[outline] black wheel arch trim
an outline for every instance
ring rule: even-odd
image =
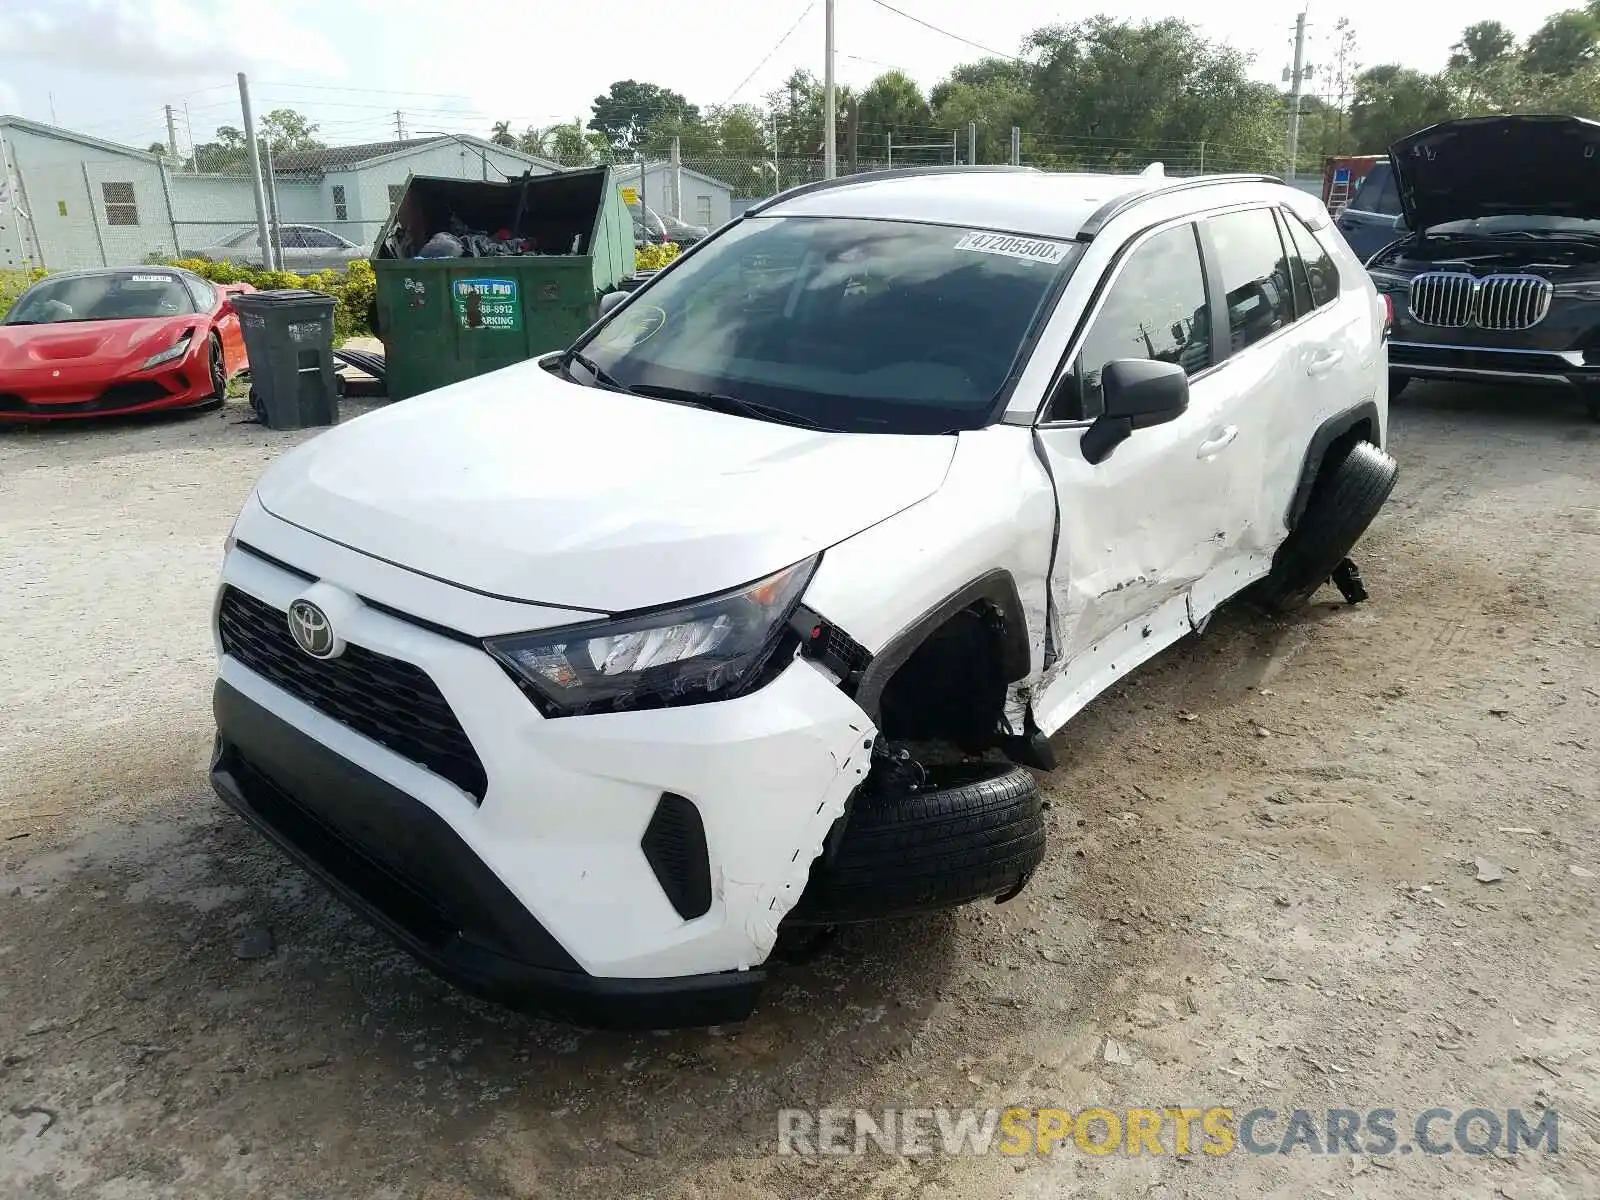
[[[1375,401],[1368,400],[1333,416],[1324,421],[1314,433],[1308,445],[1298,482],[1285,518],[1285,527],[1292,530],[1303,515],[1323,461],[1329,449],[1340,439],[1362,424],[1367,422],[1373,432],[1372,442],[1381,449],[1382,426]]]
[[[1001,648],[1006,679],[1012,682],[1027,677],[1031,666],[1031,651],[1027,626],[1018,589],[1009,571],[995,568],[948,595],[904,627],[874,656],[863,674],[855,694],[855,701],[875,723],[880,719],[879,704],[887,683],[931,634],[951,617],[980,602],[987,601],[1000,611],[1004,624]]]

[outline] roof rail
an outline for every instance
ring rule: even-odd
[[[858,183],[936,175],[970,173],[1002,173],[1039,172],[1036,167],[1000,164],[979,164],[975,165],[954,164],[882,169],[862,172],[800,184],[760,201],[744,210],[743,216],[755,215],[782,201],[813,193]]]
[[[1255,174],[1225,174],[1196,176],[1174,180],[1166,185],[1128,192],[1109,200],[1087,218],[1079,229],[1075,241],[1090,242],[1109,221],[1145,200],[1205,186],[1251,182],[1263,182],[1283,185],[1284,181],[1279,177]],[[1135,180],[1141,176],[1129,176]]]

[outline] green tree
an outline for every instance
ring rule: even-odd
[[[630,153],[645,141],[654,125],[672,118],[697,120],[700,112],[683,95],[655,84],[630,79],[614,82],[605,94],[595,97],[592,107],[593,116],[587,125],[589,129],[604,136],[612,149],[620,153]]]
[[[518,143],[516,136],[510,132],[510,121],[498,121],[493,124],[489,140],[497,145],[508,148],[516,148]]]
[[[904,131],[907,136],[921,139],[933,121],[932,110],[919,85],[899,70],[892,70],[880,75],[862,90],[856,101],[857,120],[862,131],[876,133],[879,141],[886,130]]]
[[[1397,138],[1459,115],[1459,103],[1446,76],[1426,73],[1396,64],[1382,64],[1358,74],[1349,117],[1349,128],[1358,152],[1381,153]]]
[[[324,149],[326,144],[314,137],[320,127],[308,121],[306,117],[294,109],[278,108],[267,113],[261,120],[260,135],[269,141],[273,155]]]
[[[1593,5],[1586,9],[1574,9],[1555,13],[1529,37],[1523,56],[1523,65],[1529,73],[1539,75],[1567,75],[1595,61],[1600,45],[1600,5]]]
[[[978,162],[989,163],[1009,161],[1011,127],[1026,129],[1035,106],[1027,65],[996,58],[988,58],[975,63],[959,66],[943,81],[933,87],[929,94],[935,126],[962,131],[970,121],[977,126]]]
[[[1046,156],[1045,165],[1131,168],[1159,159],[1170,168],[1197,168],[1203,153],[1207,169],[1265,168],[1282,165],[1285,120],[1276,91],[1249,78],[1248,56],[1206,38],[1192,25],[1174,18],[1133,23],[1100,16],[1068,25],[1051,25],[1034,32],[1027,44],[1035,63],[1031,75],[1032,112],[1028,131]]]
[[[1464,29],[1460,40],[1452,46],[1449,67],[1456,69],[1481,69],[1511,58],[1516,50],[1516,38],[1508,28],[1498,21],[1488,20],[1475,23]]]

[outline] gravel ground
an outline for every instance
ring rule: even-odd
[[[919,923],[859,929],[777,973],[759,1013],[743,1027],[634,1037],[574,1031],[468,1001],[397,954],[220,807],[205,787],[211,643],[205,620],[224,533],[259,469],[298,438],[217,415],[0,435],[0,589],[9,623],[0,672],[0,1197],[483,1197],[614,1194],[665,1197],[953,1196],[1574,1198],[1600,1196],[1600,770],[1594,721],[1600,712],[1600,429],[1547,396],[1417,386],[1396,409],[1393,442],[1403,480],[1359,554],[1372,601],[1347,609],[1329,592],[1303,617],[1275,623],[1232,609],[1095,704],[1058,739],[1064,765],[1048,779],[1051,854],[1021,899]],[[1394,1108],[1402,1118],[1433,1106],[1559,1112],[1559,1154],[1321,1155],[1085,1155],[1070,1144],[1047,1156],[775,1157],[780,1106],[1010,1106]]]

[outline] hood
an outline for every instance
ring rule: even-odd
[[[834,433],[811,431],[577,385],[526,362],[404,401],[329,430],[278,461],[259,481],[257,495],[264,508],[282,519],[375,557],[491,595],[560,607],[619,612],[685,600],[745,584],[823,550],[928,497],[942,484],[957,437]]]
[[[35,325],[0,325],[0,371],[29,369],[76,364],[88,360],[114,365],[129,359],[135,367],[150,356],[173,345],[186,329],[202,325],[203,318],[194,314],[182,316],[106,321],[66,322]]]
[[[1600,219],[1600,124],[1572,116],[1484,116],[1440,123],[1396,141],[1389,147],[1403,210],[1411,227],[1420,231],[1445,222],[1499,214],[1540,215]]]

